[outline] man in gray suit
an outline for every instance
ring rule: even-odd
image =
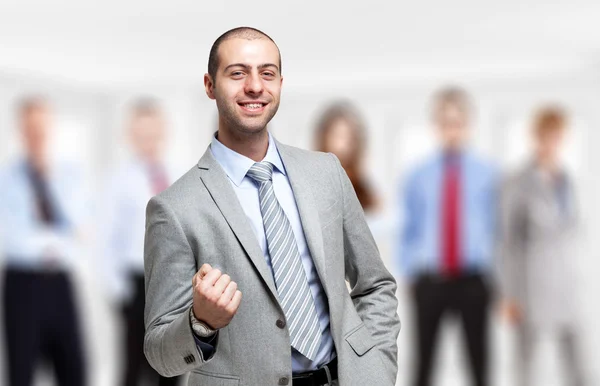
[[[219,129],[200,162],[170,187],[148,202],[145,245],[146,323],[145,353],[151,365],[161,374],[169,377],[191,371],[189,385],[225,386],[301,385],[395,385],[397,371],[397,338],[401,326],[397,314],[396,283],[382,262],[351,183],[334,155],[302,150],[281,144],[270,135],[266,127],[278,109],[282,82],[280,52],[272,39],[262,32],[248,27],[229,30],[216,40],[210,52],[208,73],[204,79],[207,96],[216,101],[219,113]]]
[[[548,107],[539,111],[534,121],[535,156],[525,167],[505,183],[502,204],[502,247],[501,281],[505,298],[505,315],[517,326],[518,340],[518,386],[542,384],[534,379],[533,364],[540,338],[547,335],[555,338],[560,345],[567,377],[565,385],[581,386],[585,383],[580,353],[580,310],[578,306],[577,254],[578,212],[575,188],[572,177],[560,163],[560,151],[567,124],[566,113],[557,107]]]

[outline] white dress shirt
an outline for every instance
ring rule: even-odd
[[[114,173],[102,197],[98,215],[99,219],[99,250],[104,278],[110,296],[118,301],[125,300],[132,295],[128,275],[132,273],[144,275],[144,257],[145,213],[147,203],[154,195],[150,173],[149,165],[141,160],[134,158],[122,164]],[[169,184],[173,181],[174,170],[165,166],[165,171]]]

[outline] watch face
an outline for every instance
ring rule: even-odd
[[[214,334],[216,331],[211,330],[209,327],[195,318],[192,311],[190,311],[190,317],[192,328],[195,334],[196,334],[202,337],[208,337]]]
[[[194,331],[198,334],[204,336],[207,332],[205,327],[199,324],[195,324],[193,327]]]
[[[214,331],[211,330],[205,326],[201,324],[197,326],[197,334],[203,337],[208,337],[214,334]]]

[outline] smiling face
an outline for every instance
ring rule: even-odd
[[[539,111],[534,122],[533,131],[536,150],[538,160],[547,165],[553,165],[559,162],[561,150],[564,140],[568,123],[567,113],[562,109],[558,107],[548,107]]]
[[[148,161],[155,162],[159,160],[164,149],[166,137],[166,132],[163,119],[158,112],[152,112],[133,116],[130,125],[130,139],[134,152],[141,158]]]
[[[442,144],[442,147],[447,150],[459,150],[464,144],[467,141],[469,132],[468,127],[468,116],[464,108],[457,103],[444,102],[440,104],[438,107],[434,117],[434,121],[437,127],[438,136]]]
[[[551,127],[546,130],[541,130],[536,133],[535,141],[538,157],[542,160],[548,162],[555,162],[559,161],[561,148],[564,141],[565,133],[564,127]]]
[[[330,152],[337,156],[342,165],[349,165],[356,161],[355,157],[359,156],[358,136],[357,129],[350,120],[340,117],[333,121],[326,132],[324,140],[324,152]]]
[[[277,112],[279,105],[282,81],[279,65],[280,61],[278,48],[273,42],[265,38],[260,38],[251,40],[235,37],[223,41],[218,50],[219,65],[214,79],[207,73],[204,79],[207,95],[216,101],[219,113],[219,130],[225,130],[235,136],[245,136],[263,132],[269,122]]]
[[[23,111],[20,118],[20,124],[26,152],[30,158],[41,161],[46,155],[48,148],[50,129],[52,125],[52,113],[50,107],[43,102],[35,102]]]

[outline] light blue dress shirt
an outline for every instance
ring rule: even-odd
[[[5,263],[10,267],[33,270],[57,269],[68,270],[82,254],[82,245],[76,234],[89,213],[86,203],[81,175],[74,165],[56,162],[52,163],[45,181],[48,189],[50,202],[58,215],[58,222],[49,226],[41,221],[37,212],[35,192],[28,173],[29,163],[24,159],[19,159],[0,170],[0,242]]]
[[[310,360],[292,348],[292,373],[298,373],[315,370],[335,358],[335,349],[333,339],[330,332],[330,320],[327,299],[308,248],[293,192],[273,137],[269,134],[269,144],[266,156],[263,160],[274,164],[273,181],[273,186],[275,194],[292,227],[309,284],[310,289],[314,299],[322,334],[320,347],[315,361]],[[256,162],[226,147],[214,137],[211,144],[211,152],[226,173],[254,232],[268,266],[273,274],[259,202],[258,185],[251,179],[245,175]]]
[[[438,153],[413,170],[406,182],[401,198],[405,225],[401,228],[398,262],[403,275],[410,279],[422,273],[436,274],[441,273],[442,263],[441,242],[442,200],[445,159],[444,153]],[[461,271],[489,273],[493,270],[493,257],[496,246],[496,225],[499,176],[495,166],[466,151],[457,155],[460,169],[461,211]]]

